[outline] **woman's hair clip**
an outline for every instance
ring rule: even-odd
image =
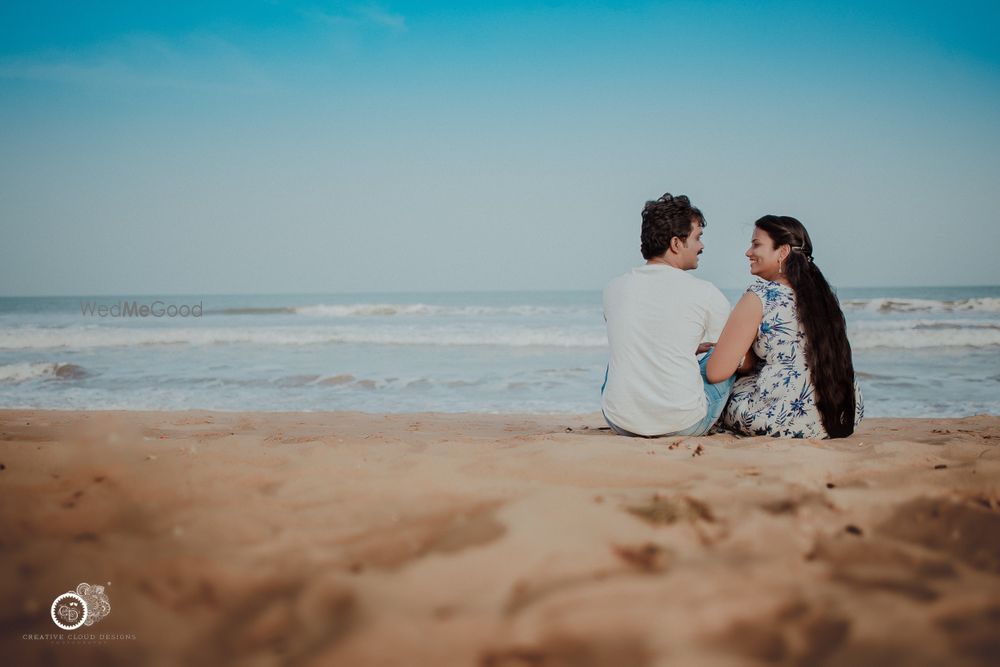
[[[804,246],[791,246],[791,250],[801,252],[806,255],[807,260],[812,263],[813,258],[810,253],[806,253]]]

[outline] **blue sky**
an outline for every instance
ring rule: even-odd
[[[768,212],[797,216],[813,234],[817,261],[834,284],[842,286],[1000,284],[1000,231],[992,195],[1000,178],[1000,11],[994,3],[817,3],[681,2],[655,3],[294,3],[278,1],[197,3],[3,3],[0,13],[0,293],[9,295],[447,290],[595,289],[640,261],[638,235],[641,204],[665,191],[688,194],[709,218],[701,276],[728,288],[748,281],[744,252],[754,219]]]

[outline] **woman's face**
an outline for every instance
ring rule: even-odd
[[[761,229],[755,227],[749,248],[745,254],[749,261],[751,274],[766,280],[776,280],[780,274],[779,269],[788,252],[787,245],[775,249],[773,240],[768,233]]]

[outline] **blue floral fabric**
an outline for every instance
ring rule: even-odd
[[[757,280],[746,290],[757,295],[763,304],[763,318],[751,349],[761,361],[754,372],[737,380],[723,415],[723,424],[728,428],[746,435],[769,435],[775,437],[808,438],[822,438],[827,436],[815,404],[813,388],[804,350],[805,338],[797,317],[794,290],[777,282]],[[863,415],[863,402],[859,387],[855,384],[857,404],[855,424],[859,423]]]

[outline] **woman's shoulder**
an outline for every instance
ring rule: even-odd
[[[793,292],[792,288],[777,282],[757,278],[748,286],[745,292],[756,294],[764,303],[768,303],[782,297],[786,297]]]

